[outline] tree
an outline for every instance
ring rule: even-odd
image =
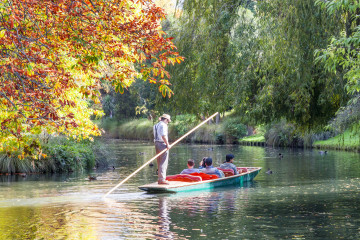
[[[354,0],[345,1],[317,1],[318,5],[327,10],[330,16],[335,16],[341,19],[342,27],[343,32],[342,32],[341,36],[332,36],[329,44],[326,49],[320,49],[316,52],[317,58],[316,60],[323,63],[326,70],[331,73],[344,73],[344,77],[347,81],[346,88],[349,94],[354,95],[360,91],[360,60],[359,56],[360,42],[360,3]]]
[[[337,19],[327,15],[325,11],[315,5],[315,0],[266,0],[257,3],[258,11],[257,46],[252,50],[258,52],[249,67],[254,73],[249,80],[244,78],[241,90],[238,94],[241,99],[238,110],[261,123],[267,123],[284,118],[302,128],[306,129],[325,125],[341,105],[346,102],[347,96],[344,90],[344,82],[340,77],[325,73],[321,66],[314,64],[314,53],[316,49],[326,46],[328,37],[339,33],[340,27]]]
[[[360,97],[359,93],[360,89],[360,60],[359,56],[360,42],[360,2],[352,0],[348,1],[336,1],[316,1],[317,4],[327,11],[330,16],[335,16],[341,20],[342,32],[340,36],[332,36],[330,40],[330,44],[325,48],[316,51],[316,61],[322,63],[326,71],[332,74],[343,75],[346,81],[345,89],[351,98],[347,105],[339,109],[336,117],[330,122],[330,126],[334,129],[340,131],[344,131],[355,123],[355,126],[358,125],[360,118],[360,114],[358,110]]]
[[[239,72],[235,67],[240,60],[239,53],[234,50],[234,29],[239,23],[242,24],[244,19],[243,13],[245,8],[250,8],[254,5],[252,1],[238,0],[214,0],[208,1],[184,0],[178,8],[182,10],[180,15],[169,31],[174,37],[174,42],[179,48],[179,53],[187,59],[179,68],[172,68],[170,71],[174,77],[172,80],[173,88],[177,95],[170,99],[158,99],[158,103],[175,113],[181,112],[195,114],[199,116],[209,114],[216,111],[223,112],[229,109],[233,106],[234,98],[234,77]]]
[[[117,92],[123,93],[137,78],[157,84],[163,95],[171,96],[173,91],[168,87],[170,74],[164,68],[169,64],[180,63],[183,59],[175,50],[175,46],[160,28],[159,21],[165,18],[164,12],[150,1],[142,0],[87,0],[83,1],[67,0],[52,1],[48,0],[6,0],[0,2],[0,100],[2,104],[0,115],[1,130],[0,134],[1,150],[11,153],[20,149],[25,154],[30,153],[34,147],[32,136],[43,131],[64,134],[68,136],[88,138],[101,132],[88,120],[90,115],[94,113],[86,104],[86,99],[91,99],[98,103],[100,81],[109,81]]]

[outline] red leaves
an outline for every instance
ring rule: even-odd
[[[23,131],[29,131],[36,126],[66,126],[78,127],[76,116],[64,109],[74,108],[77,106],[68,93],[76,90],[88,98],[96,98],[99,94],[100,79],[107,79],[116,87],[118,92],[122,93],[140,73],[142,78],[152,83],[161,83],[161,94],[171,96],[172,92],[166,85],[170,84],[166,78],[171,78],[165,68],[170,64],[180,63],[183,59],[171,50],[176,48],[164,32],[160,30],[160,20],[165,17],[164,11],[148,1],[116,0],[79,1],[67,0],[14,0],[10,1],[4,0],[3,4],[5,8],[0,9],[0,57],[3,61],[0,68],[0,101],[10,114],[5,117],[0,118],[1,129],[15,135],[20,136]],[[66,67],[64,61],[73,60],[73,70],[81,71],[92,76],[92,85],[84,85],[82,77],[72,75]],[[104,70],[100,63],[109,69]],[[17,112],[23,113],[18,116]]]
[[[72,119],[72,117],[73,119],[75,115],[74,114],[74,113],[69,113],[67,116],[67,117]]]

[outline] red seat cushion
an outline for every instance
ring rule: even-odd
[[[170,181],[174,181],[189,182],[197,182],[202,181],[202,178],[199,176],[194,176],[187,174],[178,174],[176,175],[171,175],[166,177],[166,180]]]
[[[237,167],[237,169],[239,173],[243,173],[248,172],[248,169],[245,167]]]
[[[219,168],[216,168],[220,170],[224,173],[225,177],[232,176],[234,175],[234,170],[232,169],[224,169],[217,167]]]
[[[207,180],[216,179],[219,177],[216,175],[203,173],[203,172],[198,173],[194,172],[196,173],[192,173],[189,175],[195,176],[199,176],[203,179],[201,180]]]

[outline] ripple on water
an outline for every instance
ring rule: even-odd
[[[104,200],[103,195],[146,161],[148,156],[139,155],[138,152],[147,152],[150,148],[143,149],[137,144],[135,149],[131,144],[124,144],[127,148],[118,147],[123,155],[116,158],[118,162],[116,170],[105,171],[97,170],[93,172],[97,177],[97,181],[87,181],[88,175],[64,175],[41,180],[38,176],[31,177],[13,182],[6,179],[0,184],[0,239],[202,239],[322,239],[359,239],[360,187],[358,157],[350,155],[340,156],[347,161],[339,161],[334,152],[324,157],[311,152],[301,152],[286,150],[281,151],[284,156],[281,160],[276,157],[280,150],[275,149],[232,146],[216,146],[212,152],[205,151],[205,146],[200,147],[189,145],[181,146],[171,150],[177,155],[171,155],[170,173],[180,172],[186,164],[182,161],[190,156],[197,160],[206,155],[211,155],[215,161],[221,162],[225,153],[232,152],[236,155],[237,161],[250,166],[260,166],[264,169],[271,168],[275,174],[269,175],[261,172],[249,186],[239,188],[233,187],[207,191],[172,194],[146,194],[138,190],[137,186],[156,180],[155,167],[144,168],[142,172],[121,186]]]

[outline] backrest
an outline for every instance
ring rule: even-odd
[[[166,177],[166,180],[169,181],[173,181],[190,182],[197,182],[202,181],[202,178],[200,176],[196,176],[187,174],[178,174],[176,175],[171,175]]]
[[[232,176],[234,175],[234,170],[232,169],[223,169],[219,167],[216,168],[220,170],[224,173],[225,177]]]
[[[206,180],[216,179],[219,178],[217,175],[213,174],[208,174],[201,172],[199,173],[192,173],[189,175],[196,176],[200,176],[204,182],[205,179]]]
[[[237,167],[237,170],[239,173],[243,173],[248,172],[248,169],[245,167]]]

